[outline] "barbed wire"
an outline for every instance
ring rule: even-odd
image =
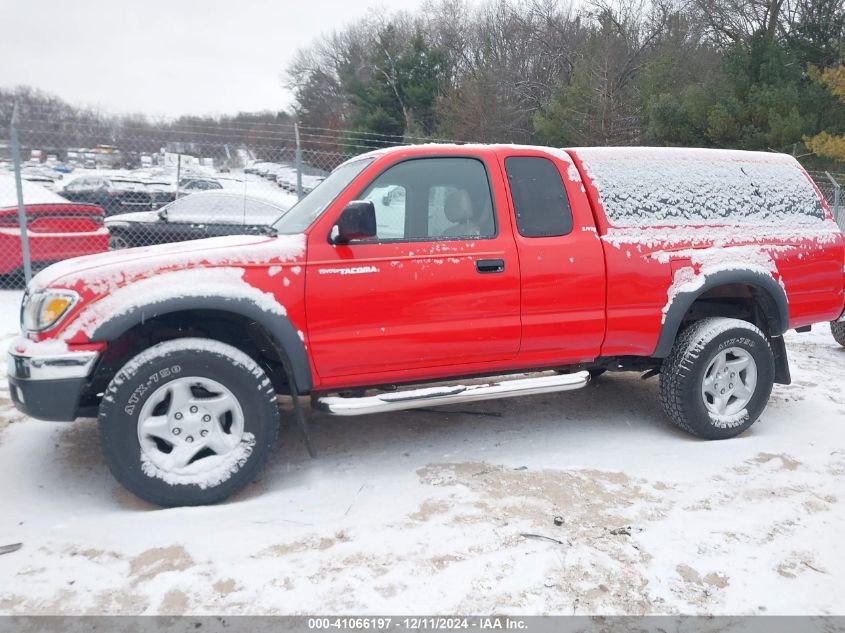
[[[299,124],[300,131],[331,132],[329,133],[384,139],[405,139],[419,141],[453,143],[457,140],[432,136],[386,134],[364,130],[346,129],[340,131],[336,129],[316,126]],[[173,125],[177,127],[194,126],[212,126],[221,129],[235,129],[228,127],[219,127],[213,118],[207,123],[198,122],[194,123],[181,121],[177,119],[172,121],[145,119],[137,123],[168,126]],[[282,128],[293,133],[297,124],[293,122],[281,122],[259,121],[251,122],[245,121],[237,125],[254,126],[265,126],[273,128]],[[29,109],[41,109],[41,113],[48,112],[56,114],[68,114],[72,111],[45,107],[47,104],[34,104],[25,108]],[[100,121],[95,124],[106,127],[121,126],[134,123],[132,120],[119,119],[115,121]],[[27,120],[42,120],[56,123],[55,119],[37,119],[26,116],[26,111],[22,116]],[[111,115],[98,115],[92,112],[90,116],[113,116]],[[74,123],[70,119],[67,123]]]

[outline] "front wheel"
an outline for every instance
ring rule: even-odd
[[[845,322],[831,322],[831,330],[834,338],[841,346],[845,347]]]
[[[703,439],[724,439],[740,435],[759,418],[768,401],[774,383],[774,356],[766,336],[753,324],[736,319],[716,317],[695,322],[679,335],[668,358],[664,360],[660,376],[660,399],[665,412],[677,426]]]
[[[279,416],[273,386],[265,373],[252,358],[232,346],[211,339],[185,338],[160,343],[139,354],[118,371],[106,390],[100,407],[99,422],[100,441],[105,462],[117,480],[138,497],[160,506],[202,505],[219,502],[238,491],[254,479],[270,454],[279,431]]]

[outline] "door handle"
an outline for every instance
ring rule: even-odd
[[[497,273],[504,272],[505,267],[505,263],[503,259],[480,259],[475,262],[477,271],[482,274]]]

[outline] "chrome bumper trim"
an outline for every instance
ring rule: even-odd
[[[17,353],[10,349],[7,355],[7,364],[8,376],[17,380],[58,380],[74,378],[85,378],[89,376],[99,356],[99,352],[93,351],[81,351],[52,355],[35,355],[28,353]]]
[[[572,374],[505,380],[496,383],[461,385],[450,385],[407,390],[364,397],[319,397],[316,402],[317,408],[333,415],[344,416],[351,416],[477,401],[556,392],[578,389],[587,385],[590,377],[588,372],[583,371]]]

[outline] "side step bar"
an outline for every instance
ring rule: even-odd
[[[316,400],[316,408],[333,415],[351,416],[452,404],[572,390],[582,388],[588,384],[590,377],[587,370],[571,374],[515,379],[492,383],[464,385],[450,385],[439,387],[429,387],[362,397],[323,396]]]

